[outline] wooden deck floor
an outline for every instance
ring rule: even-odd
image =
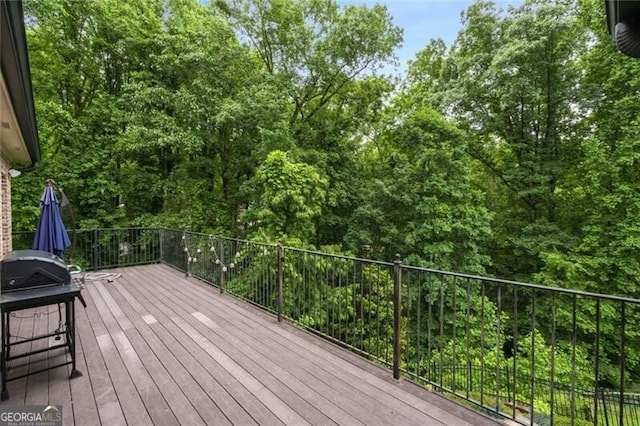
[[[85,310],[76,302],[76,317],[78,333],[78,368],[84,375],[68,381],[69,370],[64,367],[9,382],[10,399],[2,405],[62,404],[64,425],[203,425],[281,425],[330,424],[353,425],[494,425],[499,423],[407,381],[395,382],[390,373],[343,349],[274,318],[250,305],[220,293],[214,288],[163,265],[150,265],[116,270],[122,276],[111,281],[87,281],[83,294],[89,306]],[[52,306],[17,313],[11,323],[12,335],[26,337],[55,329],[58,323],[58,310]],[[32,356],[24,368],[33,368],[67,355],[50,353]],[[46,340],[32,345],[47,345]]]

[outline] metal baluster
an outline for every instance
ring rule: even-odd
[[[530,381],[530,425],[533,426],[534,424],[534,404],[535,372],[535,343],[536,321],[536,292],[537,291],[533,290],[532,304],[531,339],[531,352]]]
[[[624,426],[624,401],[625,397],[624,393],[625,387],[625,377],[626,361],[625,342],[626,312],[625,314],[626,307],[626,303],[623,301],[621,305],[621,319],[620,342],[620,352],[621,356],[620,365],[620,383],[619,406],[619,422],[620,426]]]
[[[218,254],[217,252],[219,263],[218,262],[219,274],[219,290],[221,294],[224,293],[225,289],[224,254],[224,243],[221,237],[218,242]]]
[[[428,356],[427,369],[427,377],[430,383],[434,383],[433,376],[434,372],[432,368],[433,342],[432,336],[433,316],[433,286],[432,273],[428,273],[428,283],[429,287],[428,296],[428,313],[427,324],[427,352]]]
[[[600,299],[596,297],[596,329],[594,357],[595,357],[595,368],[594,387],[595,391],[594,396],[594,422],[595,426],[597,426],[599,418],[598,411],[598,400],[597,391],[599,387],[600,377],[599,379],[600,359],[599,353],[600,339],[600,332],[601,312]],[[603,404],[603,411],[605,407]],[[605,411],[605,417],[606,415],[606,409]]]
[[[99,233],[98,229],[94,229],[93,232],[93,271],[97,271],[99,267]]]
[[[501,295],[502,287],[500,283],[498,283],[497,294],[497,328],[496,351],[496,412],[500,412],[500,392],[501,384],[500,357],[501,345],[500,345],[502,333],[501,315],[502,311],[502,299]]]
[[[453,277],[452,296],[452,318],[453,316],[452,325],[452,378],[452,390],[454,394],[456,391],[456,369],[457,359],[456,355],[457,339],[456,333],[457,311],[456,297],[457,289],[457,278],[456,276]]]
[[[516,418],[517,391],[517,354],[518,332],[517,323],[518,325],[518,289],[516,286],[514,289],[514,302],[513,325],[513,338],[512,347],[513,369],[513,375],[512,373],[513,383],[512,418]]]
[[[416,360],[415,364],[418,377],[423,377],[423,373],[422,373],[420,368],[422,356],[421,331],[421,322],[422,300],[422,274],[415,272],[418,276],[417,283],[417,296],[416,319],[417,336],[416,345]]]
[[[485,362],[484,352],[485,336],[485,305],[486,285],[485,281],[482,281],[481,294],[481,353],[480,360],[481,364],[480,377],[480,402],[481,406],[484,406],[484,391],[485,389],[484,384]]]
[[[471,386],[471,379],[470,356],[470,345],[471,347],[470,336],[471,301],[470,297],[471,291],[471,285],[470,280],[468,277],[466,280],[467,284],[466,289],[466,316],[465,320],[466,324],[466,334],[465,338],[466,344],[466,354],[465,358],[466,362],[466,386],[466,398],[469,399],[469,395]]]
[[[278,294],[278,305],[277,309],[278,317],[278,322],[282,322],[283,306],[283,282],[284,274],[283,270],[284,256],[284,252],[283,245],[279,242],[277,246],[277,272]]]
[[[570,401],[571,425],[574,425],[574,420],[576,416],[576,402],[575,398],[576,386],[576,355],[577,333],[577,323],[576,319],[577,305],[576,295],[574,294],[572,298],[572,362],[571,360],[572,366],[571,386]]]
[[[555,385],[555,363],[556,341],[556,307],[556,295],[554,292],[552,295],[552,327],[551,346],[552,344],[551,353],[551,380],[550,389],[551,393],[550,398],[550,410],[551,424],[555,423],[554,422],[555,408]]]
[[[444,387],[443,386],[443,373],[444,375],[443,366],[443,360],[444,325],[444,278],[441,274],[440,280],[440,284],[439,288],[440,294],[440,305],[439,320],[440,324],[439,337],[439,364],[440,388]]]
[[[400,361],[401,353],[400,349],[401,335],[401,287],[402,265],[399,254],[397,254],[394,263],[394,296],[393,300],[394,318],[393,347],[393,375],[394,379],[399,380],[400,378]]]

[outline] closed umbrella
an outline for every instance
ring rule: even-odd
[[[62,257],[65,249],[71,245],[71,242],[61,217],[58,200],[55,194],[51,181],[48,180],[45,189],[40,201],[40,208],[41,212],[35,234],[32,248],[36,250],[40,250],[49,252],[57,256]]]

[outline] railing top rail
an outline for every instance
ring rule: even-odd
[[[157,227],[147,227],[140,226],[136,227],[130,227],[108,228],[101,228],[81,229],[77,229],[77,231],[92,231],[96,230],[101,231],[109,231],[130,230],[157,230],[161,228]]]
[[[355,261],[364,263],[375,264],[381,266],[388,266],[392,267],[394,264],[390,262],[379,261],[370,259],[358,258],[357,257],[334,254],[316,251],[284,246],[284,250],[304,253],[318,255],[340,259],[345,260]]]
[[[283,246],[283,250],[310,254],[346,260],[375,264],[383,266],[393,266],[393,263],[349,256],[329,253],[305,249],[298,248],[287,246]],[[216,235],[208,235],[209,237],[238,242],[272,247],[277,247],[277,244],[271,243],[258,242]],[[203,235],[207,234],[200,234]]]
[[[604,294],[572,289],[557,287],[551,287],[543,285],[503,279],[440,270],[403,264],[402,268],[407,271],[416,271],[490,283],[501,284],[518,287],[557,293],[588,298],[622,302],[640,306],[640,299],[622,296]],[[282,246],[285,250],[316,255],[389,267],[393,266],[394,262],[388,262],[342,255],[309,250],[286,246]],[[205,237],[261,246],[276,247],[276,243],[267,243],[227,237],[199,232],[187,231],[192,234],[199,235]],[[107,231],[130,230],[159,230],[159,229],[183,233],[185,230],[162,227],[129,227],[125,228],[99,228],[76,231]],[[31,231],[15,231],[12,233],[26,233]]]
[[[557,287],[552,287],[539,284],[535,284],[509,280],[459,273],[421,267],[407,265],[403,265],[403,269],[408,270],[413,270],[454,277],[514,286],[553,292],[590,298],[604,299],[608,300],[628,303],[640,305],[640,299],[636,299],[622,296],[610,295]]]
[[[199,232],[187,231],[191,234],[209,238],[216,240],[222,240],[231,241],[239,243],[256,245],[272,247],[276,248],[277,244],[271,243],[259,242],[248,240],[236,238],[222,236],[214,234],[210,234]],[[178,231],[173,229],[165,228],[161,228],[163,229],[173,231]],[[178,232],[184,232],[183,230]]]
[[[610,295],[557,287],[551,287],[539,284],[535,284],[503,279],[479,276],[475,275],[445,271],[429,268],[414,266],[403,264],[402,267],[405,270],[412,270],[442,275],[506,285],[546,291],[589,298],[601,299],[640,305],[640,299],[636,299],[622,296]],[[329,253],[284,246],[285,250],[324,256],[340,259],[355,261],[383,266],[393,266],[393,262],[388,262]],[[274,247],[278,244],[270,243],[262,243],[241,239],[225,237],[217,235],[207,235],[210,237],[245,243]]]
[[[151,230],[156,231],[163,228],[155,227],[150,227],[138,226],[136,227],[126,227],[104,228],[100,228],[80,229],[76,228],[75,231],[78,232],[82,232],[103,231],[113,231],[136,230]],[[35,232],[33,231],[26,231],[29,232]]]

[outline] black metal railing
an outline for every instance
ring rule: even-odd
[[[629,338],[637,335],[640,301],[631,299],[412,267],[402,266],[403,314],[404,324],[402,364],[405,371],[413,379],[463,399],[491,412],[503,414],[527,424],[541,424],[545,418],[549,424],[613,424],[640,425],[638,414],[638,395],[628,393],[628,388],[639,384],[638,340]],[[614,405],[611,395],[614,391],[620,396]],[[469,368],[450,368],[462,364]]]
[[[526,425],[617,425],[640,426],[640,300],[441,271],[404,265],[398,258],[393,262],[381,262],[179,230],[131,228],[124,230],[102,230],[78,231],[78,258],[92,269],[148,263],[163,262],[278,316],[337,343],[390,369],[395,378],[406,377],[493,415],[509,418]],[[14,235],[14,248],[21,241],[30,239]]]
[[[635,338],[639,325],[640,301],[631,299],[453,273],[403,265],[400,261],[380,262],[281,246],[191,233],[182,239],[188,252],[214,252],[216,257],[190,262],[184,269],[192,275],[219,286],[224,290],[353,350],[392,369],[395,377],[403,375],[486,411],[527,424],[588,424],[640,426],[638,415],[638,394],[628,392],[631,386],[639,387],[640,346]],[[209,270],[205,264],[212,262],[215,266]]]
[[[124,228],[112,229],[70,230],[68,232],[73,241],[72,246],[66,249],[63,254],[65,261],[79,266],[86,270],[92,270],[157,263],[161,257],[160,230],[156,228]],[[34,232],[13,232],[12,237],[13,250],[28,249],[32,247]]]

